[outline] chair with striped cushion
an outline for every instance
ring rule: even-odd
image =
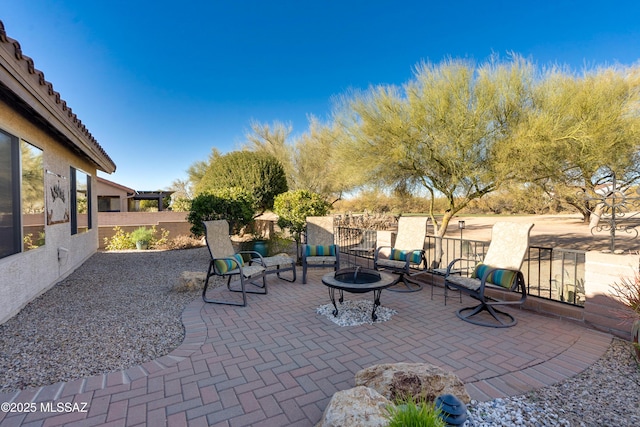
[[[306,231],[306,243],[302,245],[302,255],[303,277],[302,283],[306,285],[307,279],[307,272],[308,268],[325,268],[330,267],[337,271],[339,268],[340,260],[339,256],[340,254],[339,245],[334,243],[333,220],[332,216],[324,217],[308,217]]]
[[[374,257],[374,267],[376,270],[383,269],[392,271],[401,275],[399,282],[405,287],[399,287],[395,286],[388,289],[400,292],[413,292],[421,290],[423,285],[410,279],[412,277],[423,272],[427,269],[427,264],[424,247],[428,217],[400,217],[398,221],[398,230],[395,242],[393,246],[380,246],[376,249]],[[413,269],[416,273],[411,273]]]
[[[492,238],[484,260],[476,266],[472,274],[468,277],[452,273],[455,269],[455,264],[464,260],[460,258],[449,263],[445,277],[445,305],[447,296],[447,289],[453,288],[463,292],[478,300],[479,304],[475,306],[463,308],[457,311],[457,316],[461,319],[477,325],[502,328],[516,325],[517,321],[511,314],[499,310],[494,307],[502,305],[522,305],[527,298],[524,276],[520,270],[528,250],[530,231],[534,224],[528,223],[523,224],[511,222],[497,222],[492,228]],[[498,294],[502,293],[506,296],[510,292],[516,292],[520,295],[519,299],[508,298],[498,299]],[[485,294],[487,290],[500,291],[492,293],[491,297]]]
[[[209,303],[242,306],[246,306],[247,302],[246,293],[267,294],[266,271],[262,256],[257,251],[245,251],[235,252],[229,236],[229,223],[225,220],[203,221],[206,232],[206,241],[211,257],[202,295],[205,302]],[[227,277],[227,290],[234,292],[242,293],[242,301],[231,299],[212,299],[207,296],[209,281],[212,276],[218,276]],[[252,265],[244,264],[243,254],[248,254],[252,260]],[[246,290],[247,283],[259,288]],[[238,279],[231,283],[234,277]]]

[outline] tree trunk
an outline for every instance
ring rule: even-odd
[[[451,211],[446,211],[439,225],[434,221],[434,229],[435,241],[434,258],[432,261],[432,268],[442,268],[441,263],[444,252],[442,246],[443,238],[453,214],[451,214]]]

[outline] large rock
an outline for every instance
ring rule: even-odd
[[[181,275],[178,281],[174,287],[174,291],[180,292],[184,292],[198,290],[202,290],[204,287],[204,283],[206,279],[206,272],[196,272],[184,271]],[[210,281],[210,285],[214,284],[213,283],[213,277]]]
[[[387,426],[389,422],[385,415],[388,414],[386,408],[392,404],[389,400],[371,388],[360,386],[350,389],[336,392],[333,396],[325,410],[322,418],[316,427],[380,427]]]
[[[421,398],[431,402],[438,396],[442,394],[453,394],[465,403],[470,403],[470,397],[466,390],[462,381],[454,374],[431,364],[415,363],[395,363],[393,364],[381,364],[372,366],[359,371],[355,377],[355,384],[372,388],[391,401],[395,401],[407,396],[411,396],[417,399]]]

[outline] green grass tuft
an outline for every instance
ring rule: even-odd
[[[388,427],[445,427],[446,423],[440,418],[440,409],[435,407],[434,403],[423,401],[416,402],[413,398],[409,398],[398,401],[395,406],[391,406],[387,407],[389,423]]]

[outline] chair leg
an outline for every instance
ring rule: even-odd
[[[517,324],[517,320],[510,314],[497,309],[491,305],[484,302],[481,302],[480,304],[474,307],[468,307],[458,310],[456,314],[461,319],[475,325],[498,328],[504,328],[513,326]],[[483,311],[487,311],[497,322],[492,322],[482,321],[472,317],[481,313]],[[471,312],[468,314],[462,314],[469,311]],[[501,319],[505,316],[506,320]]]
[[[409,293],[407,292],[415,292],[419,291],[423,289],[423,284],[419,283],[409,280],[404,273],[402,273],[398,283],[399,284],[392,287],[388,288],[389,291]],[[405,288],[400,287],[400,288],[395,287],[400,284],[401,281]]]
[[[279,270],[277,273],[277,277],[282,280],[293,283],[294,282],[296,281],[296,270],[295,265],[294,263],[292,270],[291,268],[292,274],[292,279],[289,279],[281,276],[281,272]]]
[[[246,306],[247,302],[246,297],[244,290],[244,283],[245,282],[241,281],[241,286],[243,294],[243,302],[209,299],[206,296],[206,294],[210,277],[214,275],[213,272],[213,264],[211,263],[209,267],[203,290],[202,297],[204,302],[213,304],[217,304],[237,306]],[[230,276],[227,285],[230,290],[230,281],[231,277]]]
[[[302,283],[305,284],[307,283],[307,267],[304,263],[303,266],[303,276]]]

